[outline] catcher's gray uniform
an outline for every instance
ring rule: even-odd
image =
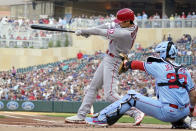
[[[120,25],[116,24],[117,23],[113,23],[111,24],[105,24],[95,28],[83,29],[81,31],[81,35],[97,35],[104,36],[110,40],[109,44],[109,48],[106,53],[106,54],[98,68],[95,73],[93,79],[87,92],[79,109],[77,114],[79,118],[84,119],[89,111],[94,101],[95,101],[98,90],[102,88],[103,86],[104,92],[105,100],[111,102],[113,102],[121,98],[117,92],[117,80],[119,76],[118,72],[119,66],[120,65],[122,61],[120,57],[119,58],[119,53],[121,53],[128,54],[134,43],[138,29],[138,26],[136,25],[133,26],[128,28],[121,28]],[[129,112],[129,115],[131,115],[131,112]]]

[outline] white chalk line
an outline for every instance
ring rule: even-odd
[[[29,116],[34,117],[38,115],[31,115],[27,114],[29,115],[20,113],[14,112],[3,112],[5,113],[18,115],[19,115]]]
[[[42,121],[52,123],[59,123],[56,121],[45,120],[32,118],[30,119],[37,121]],[[7,115],[3,113],[0,113],[2,115],[8,117],[21,119],[25,117],[20,117],[11,115]],[[20,114],[19,114],[12,112],[4,112],[6,113],[18,115],[28,116],[32,117],[32,116],[36,117],[34,115]]]
[[[0,114],[7,117],[16,118],[23,118],[21,117],[13,116],[4,114]]]

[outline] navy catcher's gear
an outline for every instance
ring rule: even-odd
[[[173,42],[169,41],[166,41],[162,42],[156,46],[155,51],[155,52],[160,53],[160,57],[164,59],[167,58],[175,58],[177,55],[178,51]]]
[[[108,125],[112,125],[113,124],[120,119],[121,116],[124,115],[125,112],[132,107],[133,107],[137,104],[136,103],[137,98],[135,96],[136,92],[134,91],[128,91],[128,94],[126,95],[121,99],[115,102],[104,109],[100,112],[98,117],[96,118],[100,121],[107,121]]]
[[[158,58],[154,57],[148,57],[147,60],[147,62],[156,62],[161,63],[159,62],[164,62],[163,59]]]

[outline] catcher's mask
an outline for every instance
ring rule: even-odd
[[[165,41],[163,42],[162,42],[156,46],[155,51],[156,53],[160,53],[160,57],[164,59],[168,58],[172,58],[172,59],[176,58],[178,53],[178,49],[176,47],[173,42],[169,41]]]

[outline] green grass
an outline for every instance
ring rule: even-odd
[[[142,123],[147,124],[160,124],[169,125],[169,123],[160,121],[160,120],[154,118],[149,116],[145,116],[142,122]],[[134,119],[130,117],[125,115],[126,116],[121,117],[118,122],[121,123],[134,123]]]
[[[163,122],[161,121],[149,116],[145,116],[142,122],[142,123],[147,124],[159,124],[168,125],[171,123]],[[42,114],[42,115],[54,117],[66,117],[64,118],[71,116],[75,115],[76,114],[66,113],[46,113]],[[134,119],[126,115],[125,115],[119,119],[118,123],[134,123]],[[90,116],[89,114],[88,116]]]

